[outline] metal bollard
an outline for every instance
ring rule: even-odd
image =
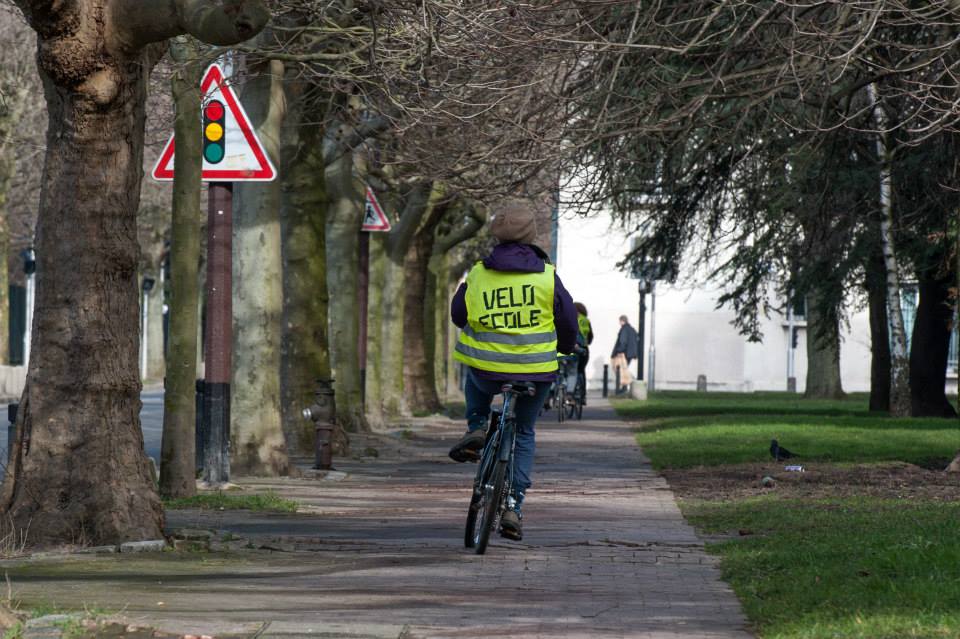
[[[616,381],[615,390],[615,394],[620,394],[621,390],[621,370],[618,365],[615,369],[615,383]]]
[[[604,363],[603,368],[603,376],[602,397],[608,397],[609,371],[609,365]]]
[[[330,470],[332,466],[332,436],[336,421],[336,414],[333,384],[334,380],[317,380],[317,389],[315,393],[316,398],[314,404],[302,410],[303,417],[314,422],[316,435],[315,450],[315,460],[314,469],[323,470]]]
[[[195,464],[198,473],[203,469],[205,457],[205,446],[208,439],[206,433],[207,429],[204,419],[204,405],[205,383],[205,379],[197,379],[195,383]]]
[[[11,462],[15,439],[16,439],[16,422],[18,411],[18,403],[12,403],[8,405],[8,418],[9,422],[7,432],[8,437],[7,442],[7,466]]]
[[[697,378],[696,388],[697,392],[707,392],[708,389],[707,384],[707,378],[705,374],[700,374]]]

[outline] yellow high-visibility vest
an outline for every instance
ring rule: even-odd
[[[591,330],[591,325],[587,316],[579,313],[577,317],[579,332],[583,339],[583,345],[586,346],[588,341],[588,336]]]
[[[480,262],[472,268],[467,277],[466,300],[468,323],[460,333],[454,355],[455,359],[477,369],[494,372],[527,374],[531,373],[552,372],[557,370],[557,341],[553,310],[555,274],[553,265],[546,264],[543,273],[504,272],[488,269]]]

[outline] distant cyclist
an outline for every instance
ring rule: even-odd
[[[585,381],[586,377],[585,373],[587,364],[589,360],[589,346],[592,342],[594,337],[591,324],[588,318],[588,313],[584,304],[580,302],[573,302],[577,311],[578,333],[577,343],[583,350],[579,352],[578,367],[578,375]],[[584,406],[586,403],[585,394],[583,400]]]
[[[557,371],[557,352],[573,353],[578,333],[577,315],[572,299],[562,284],[546,254],[535,245],[536,223],[528,202],[510,201],[502,205],[490,222],[490,234],[500,242],[488,256],[474,266],[454,296],[451,307],[452,321],[461,331],[453,358],[469,366],[465,381],[467,432],[449,451],[450,458],[460,462],[475,460],[483,446],[492,402],[505,381],[535,381],[536,395],[519,397],[515,410],[516,419],[515,476],[512,489],[516,502],[514,509],[505,513],[500,523],[504,536],[517,540],[522,538],[522,505],[526,491],[530,487],[535,445],[535,421]]]

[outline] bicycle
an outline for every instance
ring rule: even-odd
[[[522,395],[536,395],[536,386],[531,382],[512,382],[502,385],[503,406],[501,410],[492,412],[486,440],[479,460],[479,464],[473,485],[473,492],[468,510],[464,537],[465,547],[474,549],[476,554],[485,554],[491,532],[497,529],[504,510],[514,507],[514,498],[510,490],[514,477],[514,451],[516,439],[515,402]]]
[[[577,420],[582,420],[583,408],[586,390],[586,382],[584,374],[578,373],[575,389],[569,396],[567,408],[567,418],[572,419],[575,415]]]
[[[566,383],[563,365],[561,362],[554,384],[554,398],[556,402],[557,414],[558,423],[562,423],[565,421],[567,406],[567,400]]]

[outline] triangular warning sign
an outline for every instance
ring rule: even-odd
[[[250,124],[242,105],[225,79],[223,71],[219,65],[213,64],[207,70],[201,82],[203,130],[203,156],[202,180],[209,182],[255,181],[273,181],[276,177],[276,170]],[[152,177],[159,181],[173,180],[175,142],[172,135],[152,172]]]
[[[370,186],[366,187],[366,194],[364,214],[361,231],[390,231],[391,225]]]

